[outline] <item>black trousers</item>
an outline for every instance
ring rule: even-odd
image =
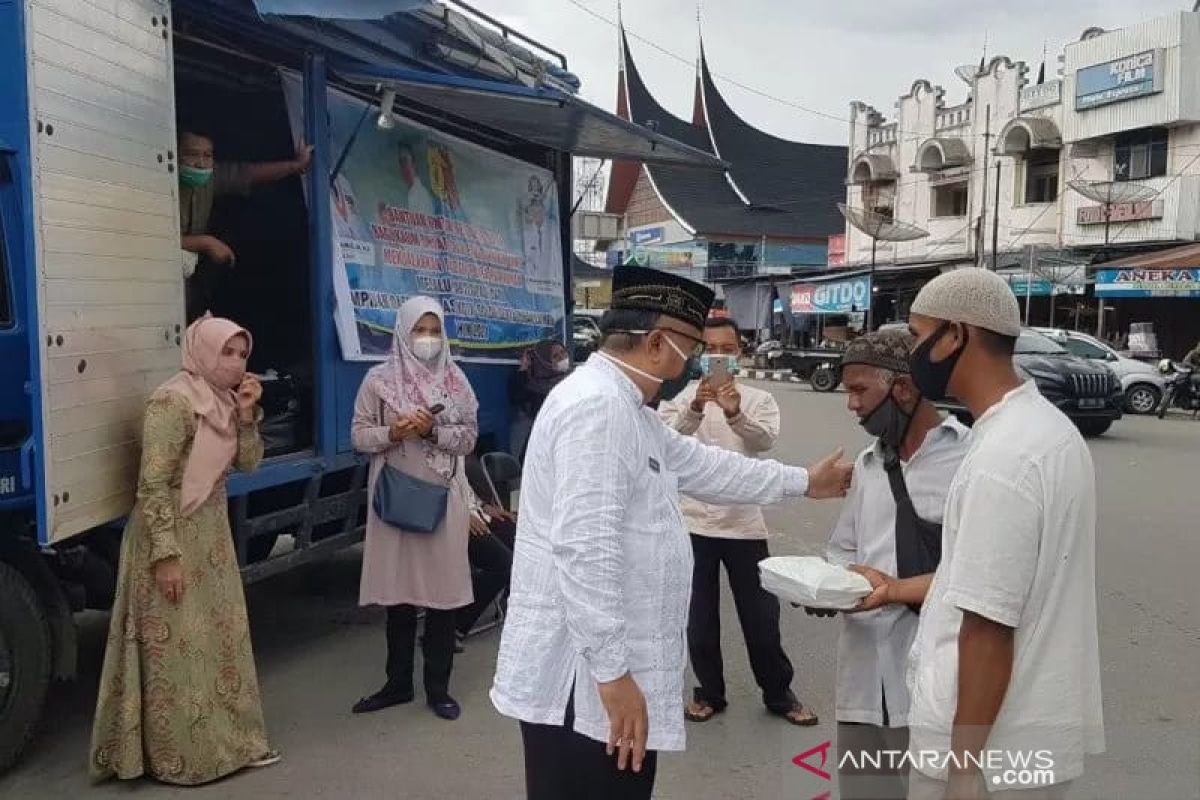
[[[458,632],[464,635],[469,633],[487,607],[510,582],[513,555],[509,545],[505,543],[507,529],[515,529],[514,524],[501,520],[494,520],[489,526],[492,532],[489,536],[470,536],[468,555],[471,568],[474,602],[458,611],[456,623]]]
[[[428,702],[439,702],[449,698],[449,684],[454,656],[456,611],[425,609],[425,627],[422,646],[424,665],[424,687]],[[412,693],[413,686],[417,620],[417,608],[408,604],[387,607],[387,667],[387,690],[402,693]]]
[[[617,769],[617,755],[608,756],[605,745],[572,730],[574,718],[573,705],[569,703],[563,726],[520,723],[524,747],[527,800],[651,800],[656,774],[657,752],[647,751],[640,773],[635,773],[629,766],[623,771]]]
[[[782,648],[779,626],[780,608],[777,598],[761,588],[757,564],[769,556],[767,541],[724,539],[694,535],[691,536],[695,562],[688,628],[689,656],[699,684],[694,693],[695,699],[720,710],[727,706],[721,646],[720,615],[720,566],[725,566],[753,672],[762,693],[763,702],[770,710],[782,713],[791,710],[797,701],[790,687],[794,674],[792,665]]]

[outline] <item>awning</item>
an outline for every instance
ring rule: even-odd
[[[961,139],[948,137],[937,137],[926,140],[918,147],[913,170],[919,172],[936,172],[948,168],[965,166],[971,162],[972,158],[971,151]]]
[[[1106,262],[1090,265],[1090,269],[1109,269],[1125,267],[1147,269],[1183,269],[1200,267],[1200,244],[1190,244],[1177,247],[1143,253]]]
[[[1060,132],[1053,120],[1040,117],[1017,117],[1010,121],[1002,128],[997,137],[997,144],[994,150],[997,155],[1024,155],[1031,149],[1048,148],[1061,148],[1062,144]]]
[[[322,18],[377,20],[394,13],[411,11],[432,5],[432,0],[253,0],[258,13],[265,15],[308,16]]]
[[[428,108],[439,109],[463,120],[578,156],[636,161],[648,164],[723,170],[729,165],[722,160],[644,127],[625,120],[562,91],[547,87],[528,87],[483,80],[363,64],[333,65],[333,70],[345,80],[363,85],[394,89],[397,95]]]
[[[849,183],[856,184],[896,179],[898,174],[893,161],[889,155],[864,153],[855,158],[851,168]]]

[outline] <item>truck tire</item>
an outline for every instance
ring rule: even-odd
[[[821,392],[831,392],[835,390],[839,382],[836,371],[827,367],[818,367],[812,374],[810,378],[810,383],[814,391]]]
[[[33,588],[20,573],[6,564],[0,562],[0,773],[5,772],[18,758],[36,730],[43,708],[50,680],[52,657],[52,645],[49,628],[43,608]]]

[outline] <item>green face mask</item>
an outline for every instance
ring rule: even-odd
[[[190,187],[198,187],[206,185],[212,178],[213,172],[212,168],[206,168],[208,169],[193,167],[182,163],[179,168],[179,180],[182,185]]]

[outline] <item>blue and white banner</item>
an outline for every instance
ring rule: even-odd
[[[362,125],[338,176],[330,188],[337,329],[345,360],[382,360],[389,353],[397,307],[414,295],[429,295],[441,301],[446,310],[447,332],[458,359],[513,360],[520,349],[545,338],[561,338],[565,323],[564,265],[557,185],[551,172],[399,117],[387,130],[376,126],[373,112]],[[330,89],[328,103],[332,154],[341,154],[362,117],[364,102]],[[301,136],[303,100],[301,78],[284,72],[283,83],[295,137]]]
[[[1146,269],[1140,268],[1118,269],[1101,269],[1096,272],[1095,295],[1103,297],[1153,298],[1191,298],[1200,297],[1200,267],[1171,269]]]

